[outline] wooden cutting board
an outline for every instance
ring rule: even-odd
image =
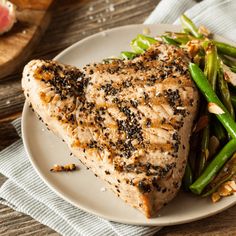
[[[0,36],[0,80],[10,74],[14,73],[27,59],[40,39],[47,27],[49,23],[50,19],[50,8],[54,0],[11,0],[17,7],[17,22],[10,31]]]

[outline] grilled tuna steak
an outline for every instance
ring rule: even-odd
[[[188,58],[182,49],[172,46],[157,43],[142,55],[130,61],[115,60],[111,62],[87,65],[82,69],[64,65],[54,61],[32,60],[24,69],[22,83],[26,98],[36,112],[54,133],[64,139],[75,156],[98,176],[105,181],[112,190],[125,201],[138,209],[148,217],[154,217],[160,208],[171,200],[179,190],[184,171],[189,148],[189,139],[194,118],[197,111],[198,92],[188,73]]]

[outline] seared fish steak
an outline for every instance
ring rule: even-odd
[[[105,181],[110,188],[120,197],[129,204],[138,209],[149,218],[157,215],[159,209],[173,199],[179,190],[184,172],[189,149],[189,140],[194,119],[196,114],[199,95],[188,71],[189,58],[184,50],[170,45],[155,43],[145,53],[131,60],[114,60],[110,62],[86,65],[83,69],[65,65],[55,61],[33,60],[25,66],[23,74],[22,84],[26,98],[36,112],[50,129],[67,143],[73,154],[77,157],[98,176]]]

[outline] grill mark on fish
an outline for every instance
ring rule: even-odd
[[[45,66],[36,71],[37,74],[50,72],[54,73],[53,79],[44,80],[45,74],[42,75],[42,80],[54,87],[56,93],[60,95],[62,101],[68,96],[80,97],[83,105],[80,109],[81,112],[89,111],[90,115],[95,112],[96,114],[89,125],[84,124],[85,128],[89,129],[92,136],[93,136],[93,132],[92,127],[98,125],[97,129],[102,127],[102,131],[109,127],[104,127],[103,119],[98,112],[101,106],[87,102],[84,96],[85,90],[88,84],[89,79],[82,73],[70,73],[69,78],[62,81],[60,79],[60,74],[63,74],[63,67],[56,65],[55,67]],[[130,158],[133,152],[137,150],[140,146],[144,147],[146,145],[143,143],[142,130],[143,128],[138,121],[136,113],[130,111],[130,109],[125,105],[121,105],[126,101],[119,101],[111,105],[106,105],[107,109],[113,106],[118,108],[121,112],[125,114],[126,118],[125,120],[116,120],[117,126],[119,132],[124,132],[126,136],[125,139],[115,144],[116,151],[110,149],[106,143],[102,144],[92,139],[90,144],[79,144],[80,142],[76,140],[76,146],[83,148],[97,148],[102,149],[101,146],[105,146],[111,152],[111,156],[119,156],[127,158]],[[181,99],[177,91],[172,91],[168,90],[164,90],[164,97],[166,97],[170,105],[175,109],[175,114],[178,111],[175,107],[176,99]],[[155,98],[150,101],[150,96],[144,92],[144,98],[138,103],[141,105],[147,104],[153,112],[153,106],[163,103],[163,97],[159,99]],[[108,96],[116,96],[120,91],[120,89],[115,88],[112,83],[108,83],[100,87],[105,93],[104,98]],[[64,119],[61,119],[65,122],[71,122],[74,126],[75,119],[73,114],[66,114]],[[150,142],[148,145],[149,150],[155,150],[160,147],[156,142],[153,146]],[[135,139],[138,139],[138,145],[134,146],[131,141]],[[173,147],[175,151],[178,151],[178,144],[174,144],[170,147]],[[163,152],[171,149],[169,148],[163,147]],[[180,107],[182,104],[182,100],[177,103]],[[114,73],[117,73],[119,70],[115,68]],[[138,65],[143,69],[142,64]],[[96,145],[91,145],[91,143],[96,143]],[[111,143],[111,139],[109,139],[109,144]],[[47,73],[46,77],[50,77]],[[104,133],[101,131],[100,135]],[[113,116],[113,120],[115,120]]]

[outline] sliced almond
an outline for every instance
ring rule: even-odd
[[[222,64],[223,69],[224,73],[224,77],[227,82],[229,82],[234,86],[236,86],[236,73],[232,72],[229,67],[224,64]]]
[[[211,33],[205,26],[201,25],[198,30],[199,33],[204,35],[204,36],[208,37]]]
[[[209,120],[207,115],[204,115],[200,117],[193,129],[193,132],[197,133],[198,132],[204,128],[208,125]]]
[[[209,103],[208,104],[208,110],[209,112],[217,115],[222,114],[224,114],[225,113],[222,108],[217,105],[217,104],[211,102]]]
[[[233,192],[236,192],[236,185],[235,181],[229,181],[225,183],[229,186],[230,186]]]
[[[218,202],[221,198],[221,197],[218,192],[216,192],[212,194],[211,197],[213,203],[214,203]]]
[[[200,41],[198,40],[192,40],[190,41],[186,44],[187,50],[192,57],[196,57],[195,56],[198,52],[200,48]]]
[[[230,195],[234,192],[233,191],[231,187],[225,183],[223,185],[219,187],[218,192],[221,197],[229,196]]]

